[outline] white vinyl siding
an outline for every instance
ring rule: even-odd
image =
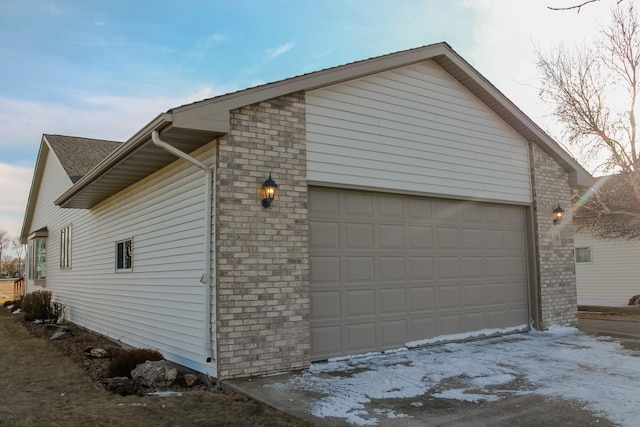
[[[585,235],[575,234],[575,248],[582,248],[589,247],[591,254],[591,262],[576,262],[577,297],[579,305],[625,306],[632,296],[640,294],[640,242],[619,240],[598,240]]]
[[[66,304],[68,320],[135,347],[159,349],[167,359],[215,377],[215,362],[206,364],[204,348],[204,285],[200,282],[204,266],[204,172],[180,159],[89,210],[63,209],[53,205],[54,199],[71,185],[55,156],[51,155],[46,165],[33,220],[32,231],[47,226],[52,231],[73,223],[73,270],[61,270],[55,263],[48,271],[47,288],[53,292],[54,298]],[[114,242],[132,239],[134,246],[134,269],[125,274],[114,271]],[[215,142],[191,154],[207,164],[215,161]],[[59,245],[50,245],[50,259],[59,259]]]
[[[308,180],[315,184],[332,184],[400,191],[418,194],[443,195],[456,197],[520,203],[530,203],[532,199],[530,187],[528,152],[525,140],[432,61],[422,63],[308,92],[307,97]]]

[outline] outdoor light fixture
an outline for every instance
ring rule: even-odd
[[[564,215],[564,211],[565,212],[558,204],[558,208],[554,209],[552,216],[554,225],[560,223]]]
[[[275,197],[275,193],[278,186],[272,178],[270,174],[268,179],[264,182],[262,186],[264,194],[264,198],[262,201],[262,206],[265,208],[269,208],[272,204]]]

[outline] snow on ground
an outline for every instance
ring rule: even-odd
[[[525,334],[513,335],[472,342],[443,344],[435,347],[401,351],[331,361],[312,365],[308,372],[292,377],[290,386],[320,392],[324,397],[315,402],[311,410],[313,415],[321,418],[338,417],[356,425],[376,425],[379,417],[400,418],[408,415],[388,410],[378,410],[372,415],[365,410],[365,405],[375,399],[412,398],[428,393],[435,398],[457,399],[471,402],[500,400],[510,395],[534,394],[585,402],[588,408],[624,426],[637,425],[640,402],[640,355],[632,353],[613,340],[597,339],[581,333],[575,328],[553,327],[544,332],[534,331]]]

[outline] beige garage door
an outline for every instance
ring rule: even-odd
[[[332,357],[395,348],[408,342],[443,335],[528,324],[526,249],[524,207],[513,206],[314,187],[309,190],[310,230],[312,360],[320,360]]]

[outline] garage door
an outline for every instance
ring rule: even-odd
[[[526,248],[524,208],[515,206],[314,187],[309,192],[312,360],[321,360],[330,357],[396,348],[408,342],[443,335],[528,324]]]

